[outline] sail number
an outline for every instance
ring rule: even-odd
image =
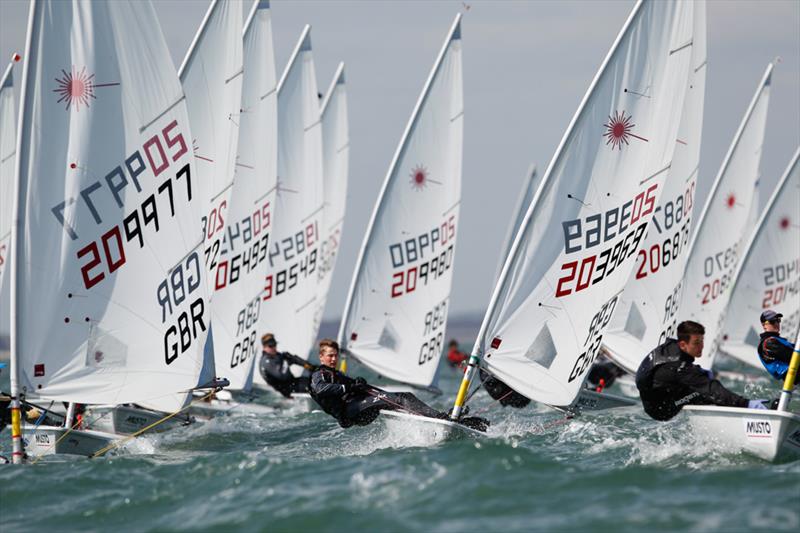
[[[703,284],[701,290],[701,303],[705,305],[710,303],[725,293],[726,290],[732,282],[735,268],[738,263],[738,242],[731,246],[704,259],[704,276],[707,278],[715,278]]]
[[[602,341],[602,333],[612,317],[619,296],[615,296],[606,302],[594,316],[591,322],[588,333],[583,345],[586,350],[578,356],[575,362],[568,378],[568,382],[571,382],[584,374],[589,369],[599,353]]]
[[[156,293],[156,299],[162,311],[162,323],[166,323],[179,308],[201,285],[202,279],[199,256],[196,252],[192,252],[183,263],[174,268],[158,286]],[[186,352],[200,333],[205,331],[206,327],[203,317],[206,310],[202,293],[190,304],[188,314],[185,310],[178,313],[177,319],[168,328],[164,336],[164,349],[165,361],[167,365],[175,361],[179,355]]]
[[[308,224],[300,231],[273,244],[268,254],[269,263],[272,268],[275,258],[287,261],[297,258],[295,262],[276,272],[267,275],[263,293],[263,301],[268,300],[296,287],[302,279],[307,279],[317,272],[317,258],[318,252],[316,246],[319,242],[318,222],[314,220]]]
[[[238,340],[232,349],[230,364],[230,368],[234,368],[241,364],[244,364],[250,357],[255,357],[258,347],[256,340],[258,322],[260,314],[260,309],[261,297],[257,296],[238,312],[237,321],[237,329],[236,336]]]
[[[231,257],[220,260],[216,265],[215,290],[220,290],[235,283],[240,279],[242,268],[246,274],[256,269],[259,265],[263,265],[267,255],[269,240],[268,230],[270,223],[270,202],[265,202],[260,209],[256,210],[251,216],[246,217],[239,222],[228,224],[227,231],[223,241],[224,249],[222,257],[237,249],[236,240],[241,237],[243,246],[247,247]],[[250,246],[251,240],[261,237]]]
[[[400,242],[394,243],[389,246],[389,253],[393,269],[402,269],[392,274],[390,292],[392,299],[415,291],[419,285],[427,286],[430,281],[435,280],[449,272],[452,265],[456,232],[455,215],[451,215],[448,219],[432,229],[417,236]]]
[[[422,365],[437,358],[442,353],[443,345],[443,336],[447,315],[448,300],[446,299],[435,305],[436,306],[425,314],[423,337],[426,339],[420,347],[419,353],[418,364]]]
[[[690,231],[690,220],[687,216],[686,221],[676,233],[670,238],[665,239],[662,243],[656,243],[650,246],[649,250],[639,250],[637,257],[636,279],[642,279],[648,275],[657,273],[661,267],[667,268],[673,261],[677,260],[681,252],[685,250],[688,243]],[[655,217],[651,220],[656,221]]]
[[[784,303],[791,297],[796,297],[800,289],[800,258],[788,263],[763,268],[765,288],[762,301],[762,308],[766,309],[771,307],[780,305]],[[784,327],[785,331],[794,331],[793,329]]]

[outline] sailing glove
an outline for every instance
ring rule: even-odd
[[[354,379],[354,389],[357,390],[363,390],[367,388],[368,386],[366,380],[362,377],[358,377]]]
[[[748,403],[748,408],[750,409],[754,409],[767,410],[767,407],[763,404],[767,400],[762,400],[758,399],[756,400],[749,400]]]

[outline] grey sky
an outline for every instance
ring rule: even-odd
[[[282,70],[305,22],[312,24],[312,39],[320,91],[326,89],[340,59],[346,62],[350,120],[350,181],[345,232],[326,314],[328,319],[340,316],[355,261],[374,201],[406,122],[456,11],[464,11],[463,40],[465,119],[463,191],[460,232],[451,302],[452,315],[482,314],[489,296],[498,253],[515,199],[530,161],[544,170],[588,86],[633,5],[634,1],[592,1],[470,2],[466,11],[461,1],[400,2],[334,1],[271,1],[277,66]],[[765,145],[762,160],[762,206],[800,141],[800,1],[708,1],[708,70],[703,143],[697,199],[704,200],[736,129],[767,63],[777,55],[783,58],[774,73]],[[156,6],[175,65],[179,65],[208,5],[208,0],[156,0]],[[10,58],[13,51],[24,52],[28,0],[0,0],[0,58]],[[252,2],[245,0],[245,14]]]

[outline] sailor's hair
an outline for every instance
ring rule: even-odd
[[[689,342],[692,335],[705,335],[705,328],[699,323],[692,321],[684,321],[679,324],[677,328],[677,337],[679,341]]]
[[[339,347],[338,343],[334,340],[329,338],[325,338],[321,340],[320,339],[319,346],[320,352],[324,348],[328,347],[333,348],[338,352],[339,351]]]

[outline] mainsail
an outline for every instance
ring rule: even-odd
[[[0,79],[0,341],[10,334],[10,277],[7,273],[10,255],[10,246],[12,226],[12,217],[16,143],[16,107],[14,95],[13,64],[20,59],[16,53]]]
[[[239,128],[243,72],[242,13],[242,1],[213,0],[178,72],[185,96],[193,133],[192,146],[198,173],[196,193],[206,207],[200,218],[197,239],[203,241],[204,262],[209,274],[207,280],[212,294],[215,278],[225,275],[217,269],[227,222],[232,219],[229,210],[231,189],[233,185]]]
[[[500,253],[498,256],[498,262],[494,277],[495,282],[499,279],[502,268],[510,252],[515,237],[521,225],[530,204],[541,181],[535,165],[531,164],[523,184],[509,223]]]
[[[800,321],[800,149],[798,148],[768,203],[744,252],[739,270],[731,290],[732,294],[723,332],[720,350],[742,361],[758,368],[763,368],[757,354],[757,348],[762,327],[759,318],[763,310],[770,309],[783,314],[782,334],[790,339],[797,334]]]
[[[42,398],[85,403],[140,403],[166,412],[182,406],[187,390],[198,385],[209,320],[209,306],[197,225],[201,212],[186,103],[152,4],[141,2],[66,2],[52,1],[31,2],[18,141],[17,189],[12,245],[12,389]]]
[[[759,175],[759,166],[765,130],[773,65],[769,64],[735,136],[710,192],[689,248],[679,310],[680,320],[690,320],[701,323],[706,329],[704,355],[695,362],[707,370],[711,368],[719,345],[724,317],[731,293],[730,289],[739,261],[746,236],[748,216],[751,210],[752,192]]]
[[[349,137],[346,89],[344,71],[344,64],[340,63],[321,106],[322,136],[323,153],[324,205],[322,228],[323,238],[320,250],[319,273],[320,278],[317,305],[314,319],[315,327],[312,333],[312,341],[316,338],[325,308],[328,293],[332,280],[342,234],[347,195],[349,155]]]
[[[462,73],[460,18],[459,14],[455,19],[421,94],[392,161],[370,221],[357,263],[339,333],[340,345],[348,353],[373,370],[393,380],[419,386],[432,385],[445,342],[445,326],[448,314],[461,193],[463,122]]]
[[[248,390],[251,384],[253,363],[260,352],[261,293],[267,263],[277,170],[277,99],[275,66],[269,3],[263,0],[256,0],[244,28],[244,69],[235,182],[232,189],[226,216],[226,231],[221,253],[217,262],[212,310],[214,354],[217,373],[230,380],[230,390]]]
[[[261,330],[275,333],[281,351],[288,351],[306,359],[313,343],[312,332],[318,286],[319,250],[322,237],[323,186],[322,165],[322,136],[320,122],[320,109],[310,36],[310,26],[306,26],[278,85],[277,105],[278,111],[278,176],[275,215],[267,258],[267,273],[262,295]]]
[[[569,407],[580,392],[588,370],[598,353],[606,329],[630,274],[672,162],[692,57],[694,7],[693,2],[638,1],[591,85],[551,161],[517,235],[488,307],[452,415],[458,418],[480,354],[486,369],[518,392],[535,401],[555,406]]]
[[[633,271],[617,304],[613,317],[603,338],[603,350],[615,363],[634,374],[644,356],[668,337],[674,337],[679,318],[677,313],[688,247],[692,231],[694,198],[698,178],[707,65],[705,1],[695,1],[695,8],[692,62],[685,101],[671,167],[659,202],[645,236],[642,248],[636,253]]]

